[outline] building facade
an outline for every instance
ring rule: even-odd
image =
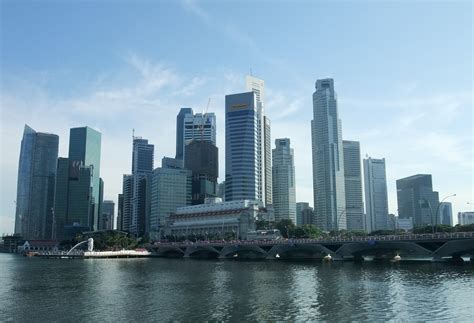
[[[428,225],[433,225],[436,223],[435,214],[439,204],[439,199],[438,192],[434,192],[432,186],[432,177],[428,174],[418,174],[406,178],[400,179],[396,181],[398,210],[400,218],[412,218],[414,227],[418,227]]]
[[[199,205],[178,208],[175,213],[170,215],[166,228],[166,235],[171,236],[184,237],[191,240],[197,235],[209,238],[223,238],[231,234],[234,239],[239,239],[246,240],[248,231],[255,231],[255,222],[261,213],[260,202],[247,200],[224,202],[214,198],[206,200],[206,203]]]
[[[176,153],[175,158],[178,159],[183,160],[184,156],[184,120],[185,116],[189,114],[193,115],[193,110],[190,108],[181,108],[179,114],[177,115],[176,132]]]
[[[191,205],[192,197],[192,172],[186,169],[161,167],[154,170],[152,175],[151,188],[151,201],[150,224],[150,237],[153,239],[159,239],[163,234],[162,230],[166,224],[170,214],[175,213],[177,208]],[[161,166],[167,166],[163,162]]]
[[[184,167],[192,172],[192,205],[203,204],[206,198],[218,196],[217,195],[218,161],[218,148],[210,141],[192,140],[187,143],[185,151]]]
[[[321,229],[330,231],[334,230],[347,229],[345,197],[344,172],[344,166],[341,121],[338,116],[337,96],[334,87],[334,83],[333,79],[321,79],[316,81],[316,90],[313,95],[313,120],[311,121],[312,143],[313,183],[314,205],[318,225]]]
[[[25,125],[21,145],[19,161],[16,204],[15,227],[15,234],[20,235],[25,239],[51,239],[53,234],[53,212],[56,169],[58,154],[59,137],[57,135],[37,132],[27,125]]]
[[[256,92],[247,92],[238,94],[226,95],[226,154],[225,159],[226,163],[225,168],[225,201],[248,200],[256,200],[263,201],[263,197],[262,192],[263,182],[261,142],[261,130],[260,128],[261,110],[257,105],[256,96]]]
[[[348,141],[344,140],[343,143],[344,167],[345,191],[346,216],[347,220],[347,230],[356,231],[364,231],[366,227],[364,213],[362,186],[361,161],[360,148],[360,143],[356,141]]]
[[[92,175],[91,184],[92,191],[91,200],[93,211],[90,225],[92,230],[97,230],[99,224],[100,196],[100,170],[101,148],[101,133],[87,126],[85,127],[70,128],[69,149],[69,159],[71,163],[78,162],[82,162],[83,166],[91,168]]]
[[[365,231],[370,232],[380,230],[385,230],[389,229],[387,183],[386,176],[385,159],[375,159],[370,157],[364,160],[364,183],[365,187],[366,223]]]
[[[303,225],[302,211],[305,209],[310,207],[308,202],[297,202],[296,205],[296,225],[299,226]]]
[[[474,224],[474,212],[458,212],[458,224],[461,225],[465,225]]]
[[[443,202],[439,204],[439,208],[438,215],[439,216],[438,220],[438,224],[453,226],[452,206],[453,205],[449,202]]]
[[[296,201],[295,180],[294,151],[290,145],[290,139],[285,138],[283,139],[276,139],[275,142],[276,147],[273,151],[273,172],[272,176],[273,184],[273,203],[275,218],[277,222],[284,219],[289,219],[295,224],[297,223],[296,214]]]
[[[104,200],[102,206],[102,216],[101,221],[102,219],[101,226],[100,230],[113,230],[114,228],[115,216],[115,205],[114,201],[110,200]]]

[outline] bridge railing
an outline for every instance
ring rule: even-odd
[[[328,238],[324,237],[313,239],[302,238],[296,239],[272,240],[243,240],[221,241],[173,242],[156,242],[155,245],[174,246],[178,247],[193,246],[217,246],[240,245],[257,245],[259,246],[285,244],[302,244],[325,243],[344,243],[370,241],[409,241],[432,240],[459,239],[470,238],[474,238],[474,232],[457,232],[453,233],[418,234],[394,235],[368,236],[359,236],[347,237],[337,236]]]

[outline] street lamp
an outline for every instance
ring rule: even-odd
[[[441,205],[444,201],[450,197],[453,197],[457,195],[455,194],[451,194],[453,195],[449,195],[445,197],[440,201],[442,202],[439,202],[435,213],[435,227],[433,229],[433,233],[436,233],[436,228],[438,220],[438,212]]]

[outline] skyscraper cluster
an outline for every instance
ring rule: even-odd
[[[256,214],[265,214],[276,221],[289,220],[298,225],[313,224],[326,231],[351,230],[370,232],[395,228],[395,217],[388,215],[387,181],[385,159],[367,157],[361,162],[360,142],[343,140],[341,119],[338,110],[338,101],[333,79],[317,79],[313,99],[313,119],[311,123],[314,209],[306,202],[296,202],[296,193],[294,151],[289,138],[277,138],[272,150],[271,123],[265,111],[265,82],[253,76],[247,76],[245,92],[225,95],[225,180],[219,184],[218,149],[216,145],[216,115],[212,112],[195,113],[191,107],[181,108],[176,119],[176,152],[174,158],[164,156],[160,167],[154,168],[155,146],[146,139],[132,135],[131,172],[123,175],[122,190],[117,199],[117,228],[137,236],[148,236],[153,239],[163,238],[163,228],[170,225],[178,208],[206,204],[210,210],[209,201],[247,201],[255,207]],[[25,125],[20,154],[16,207],[15,232],[28,239],[69,239],[79,232],[94,230],[109,230],[114,228],[114,201],[103,201],[104,183],[100,177],[101,133],[89,127],[72,128],[70,132],[68,157],[58,157],[58,135],[37,132]],[[396,180],[399,227],[445,224],[453,225],[451,205],[446,202],[440,203],[438,193],[433,191],[431,175],[418,175]],[[201,214],[208,222],[206,228],[211,228],[212,220]],[[198,225],[190,221],[188,226]]]

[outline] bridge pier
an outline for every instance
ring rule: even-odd
[[[464,259],[461,256],[457,255],[453,255],[451,259],[451,262],[458,264],[462,264],[464,263]]]

